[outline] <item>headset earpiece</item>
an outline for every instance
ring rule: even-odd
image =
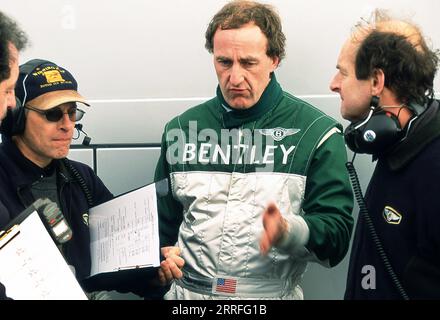
[[[379,101],[378,97],[373,96],[371,103],[371,110],[367,118],[357,122],[351,123],[346,129],[344,133],[345,140],[347,145],[353,152],[379,155],[383,153],[396,143],[401,140],[403,132],[398,119],[395,115],[382,109],[378,108]]]
[[[20,66],[19,71],[19,77],[17,81],[16,90],[16,107],[11,110],[8,110],[5,118],[2,122],[0,128],[0,133],[8,137],[20,134],[24,132],[26,119],[25,114],[25,110],[24,105],[27,101],[26,100],[26,82],[27,76],[35,70],[39,66],[47,62],[47,60],[37,59],[33,59],[24,64]]]
[[[1,123],[0,129],[0,133],[8,137],[11,137],[18,134],[24,132],[25,122],[25,110],[21,103],[17,103],[15,109],[8,109],[5,117]]]

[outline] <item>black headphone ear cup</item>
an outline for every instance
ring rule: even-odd
[[[20,104],[13,109],[8,109],[6,116],[3,120],[0,127],[0,133],[8,137],[11,137],[15,135],[20,134],[24,132],[26,119],[25,114],[25,109]]]
[[[357,153],[361,153],[356,141],[359,134],[359,130],[357,128],[356,130],[356,125],[360,123],[352,123],[345,129],[344,134],[344,136],[345,142],[349,149]]]
[[[12,111],[14,122],[14,126],[12,131],[12,135],[15,135],[23,133],[25,128],[26,117],[25,115],[26,111],[24,107],[20,106],[21,107],[17,107]]]
[[[2,120],[0,128],[0,133],[8,137],[10,137],[12,136],[13,124],[13,119],[12,110],[8,108],[5,118]]]
[[[16,85],[15,89],[16,97],[16,106],[13,110],[8,110],[5,119],[1,122],[0,129],[0,133],[8,137],[11,137],[15,135],[20,134],[24,132],[26,119],[25,114],[25,109],[23,105],[22,105],[25,99],[25,85],[26,87],[25,81],[28,75],[41,65],[47,62],[47,60],[37,59],[33,59],[24,64],[19,67],[19,77],[17,81],[17,84],[20,82],[22,86]],[[19,99],[23,99],[23,101]]]
[[[381,110],[373,114],[369,120],[364,125],[359,125],[363,122],[353,123],[345,130],[344,135],[347,146],[354,152],[359,153],[364,153],[376,155],[379,155],[385,152],[402,138],[402,130],[398,118],[393,114],[385,112]]]

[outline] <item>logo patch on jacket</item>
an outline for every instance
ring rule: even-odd
[[[84,213],[82,216],[83,220],[83,223],[88,226],[89,224],[89,215],[88,213]]]
[[[389,206],[387,206],[384,208],[383,215],[387,223],[392,224],[400,224],[400,223],[402,219],[402,215],[393,208]]]
[[[278,128],[268,129],[259,129],[260,133],[267,136],[271,136],[275,141],[280,141],[284,139],[285,137],[296,134],[301,130],[299,129],[288,129],[277,127]]]

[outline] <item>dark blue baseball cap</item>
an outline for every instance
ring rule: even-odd
[[[79,94],[77,82],[71,73],[64,68],[59,66],[52,62],[46,60],[34,59],[20,66],[20,71],[15,90],[16,97],[19,99],[23,106],[27,104],[40,109],[45,110],[50,109],[59,105],[70,102],[79,102],[89,106],[84,97]]]

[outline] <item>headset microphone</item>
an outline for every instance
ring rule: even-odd
[[[76,129],[79,131],[77,132],[82,132],[85,136],[82,143],[85,146],[89,146],[91,141],[91,139],[87,134],[86,132],[82,130],[83,126],[81,123],[79,123],[75,124],[75,129]]]

